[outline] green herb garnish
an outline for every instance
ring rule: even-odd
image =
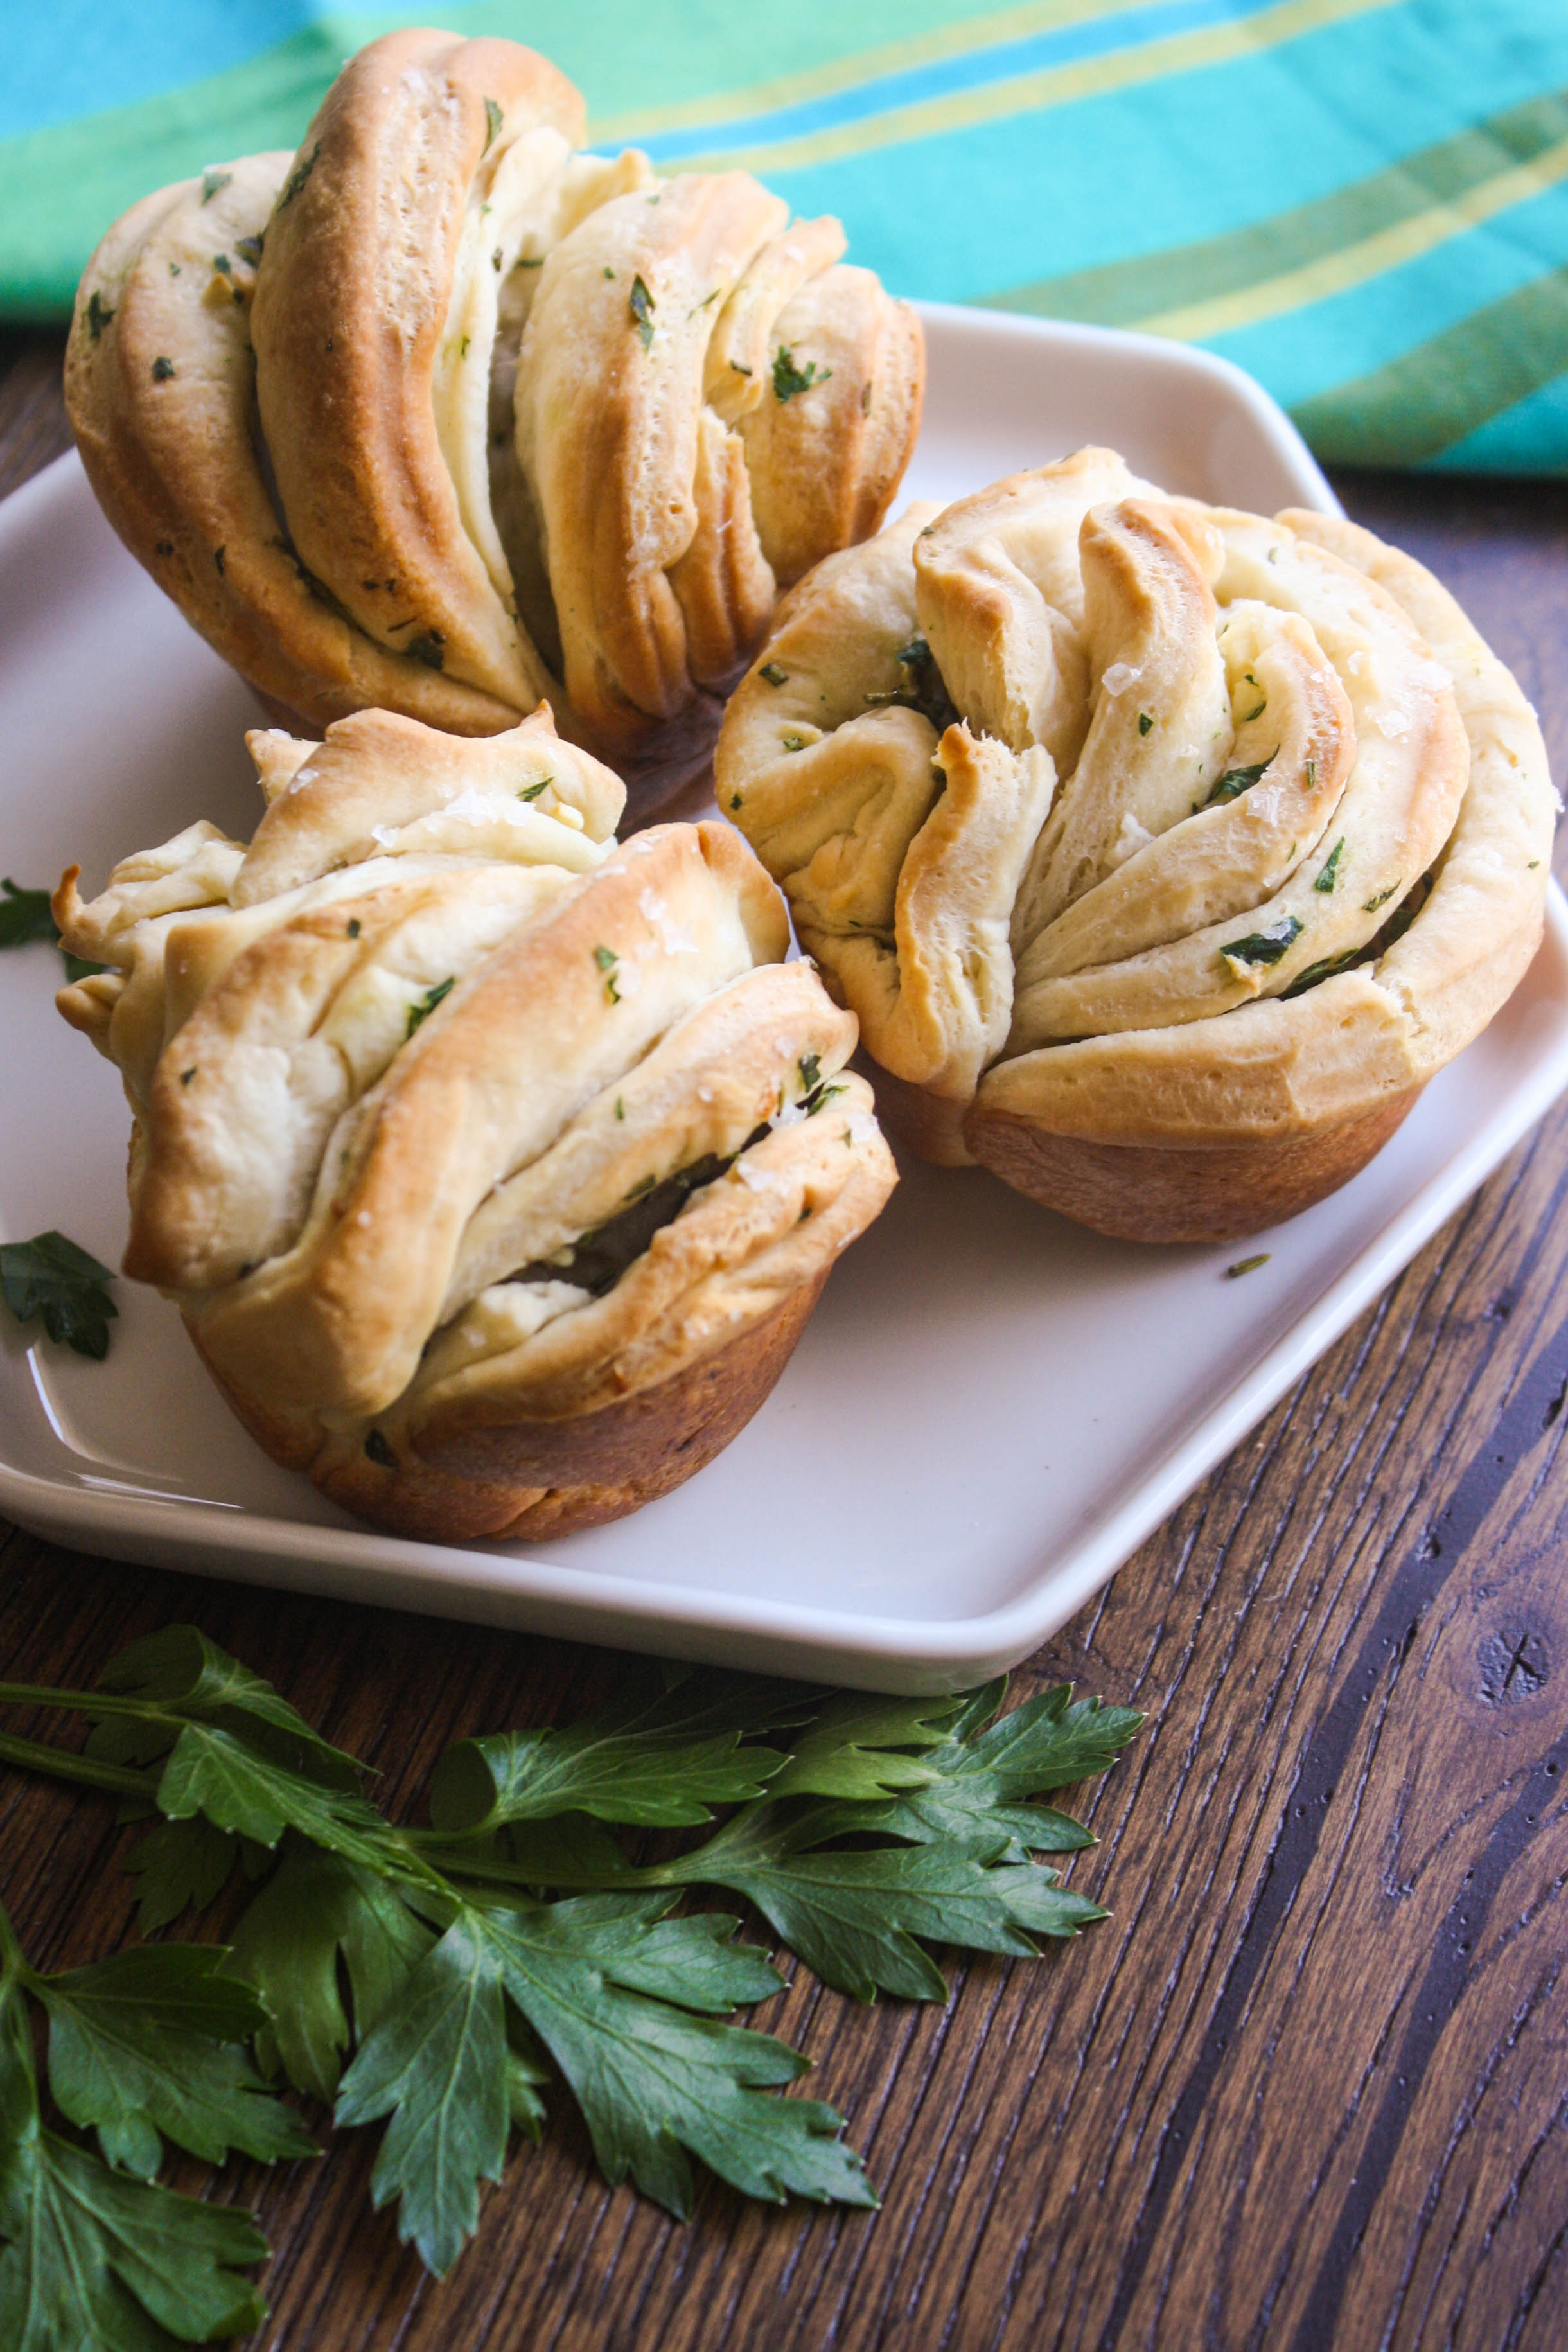
[[[256,1992],[222,1974],[221,1946],[136,1948],[89,1967],[48,1975],[31,1968],[0,1909],[0,2049],[4,2050],[0,2149],[0,2235],[12,2242],[0,2265],[0,2294],[12,2322],[11,2340],[35,2352],[70,2352],[70,2347],[151,2347],[247,2333],[263,2323],[267,2306],[245,2271],[267,2257],[268,2245],[249,2211],[181,2195],[152,2182],[165,2138],[212,2162],[235,2147],[267,2160],[313,2155],[316,2147],[290,2110],[269,2094],[239,2046],[267,2023]],[[62,2116],[81,2127],[95,2127],[102,2155],[45,2126],[32,2025],[35,2012],[47,2018],[47,2086]]]
[[[801,1097],[810,1095],[821,1083],[821,1060],[819,1052],[811,1051],[801,1057],[797,1064]]]
[[[615,1003],[621,1001],[614,972],[619,961],[617,952],[606,946],[601,945],[592,950],[593,960],[600,971],[604,975],[606,991],[610,1003]]]
[[[60,1232],[50,1230],[27,1241],[0,1244],[0,1295],[18,1323],[40,1318],[48,1337],[97,1361],[107,1356],[110,1337],[108,1324],[119,1312],[106,1287],[115,1277],[110,1270]]]
[[[960,717],[949,697],[937,663],[924,637],[916,636],[894,656],[901,673],[899,685],[892,690],[863,694],[862,699],[868,707],[898,706],[915,709],[928,719],[939,736]]]
[[[775,688],[779,688],[788,681],[788,676],[777,663],[771,661],[760,667],[758,675]]]
[[[1270,1262],[1270,1253],[1260,1253],[1230,1265],[1226,1270],[1227,1278],[1234,1279],[1257,1269]]]
[[[625,1116],[623,1099],[619,1096],[615,1098],[614,1110],[614,1116],[617,1121],[624,1121]]]
[[[1137,718],[1138,731],[1141,737],[1146,737],[1151,730],[1154,723],[1152,715],[1140,711]]]
[[[319,151],[319,141],[308,157],[296,165],[284,184],[276,208],[278,213],[287,208],[303,188],[312,173]]]
[[[422,997],[410,1006],[407,1018],[405,1039],[411,1039],[422,1024],[454,988],[455,975],[451,975],[427,990]]]
[[[797,732],[787,732],[782,738],[783,749],[788,752],[798,752],[805,748],[805,738]]]
[[[86,313],[86,320],[91,341],[96,344],[116,314],[115,309],[106,304],[99,289],[94,289],[90,295]]]
[[[1263,930],[1229,942],[1220,950],[1221,956],[1229,962],[1271,966],[1279,962],[1301,932],[1303,926],[1293,915],[1280,919]]]
[[[808,361],[803,370],[796,366],[790,347],[781,345],[775,355],[772,366],[772,381],[776,397],[782,404],[797,394],[829,380],[834,372],[830,368],[819,371],[815,361]]]
[[[263,255],[264,234],[241,236],[235,240],[235,250],[241,257],[254,267],[259,266]]]
[[[52,915],[50,895],[47,891],[25,889],[7,877],[0,881],[0,950],[41,941],[59,943],[59,934]],[[62,946],[60,950],[68,980],[73,982],[110,968],[106,965],[75,955]]]
[[[484,100],[486,118],[486,135],[481,153],[486,152],[502,129],[504,118],[503,108],[493,99],[486,96]]]
[[[362,926],[361,919],[355,918],[349,920],[346,927],[347,937],[350,939],[358,939],[361,933]]]
[[[233,173],[211,167],[203,172],[201,202],[204,206],[232,182]]]
[[[739,809],[743,804],[743,795],[737,792],[732,796],[730,803],[732,811]]]
[[[1360,965],[1375,963],[1405,935],[1427,903],[1434,882],[1429,872],[1416,881],[1370,940],[1306,967],[1282,993],[1286,1000],[1302,993],[1324,981]]]
[[[444,667],[444,633],[431,629],[417,633],[408,640],[404,650],[408,656],[439,672]],[[389,625],[399,626],[403,625],[393,624]]]
[[[1399,887],[1397,879],[1395,884],[1389,886],[1363,903],[1363,911],[1370,912],[1375,911],[1385,904],[1393,896]]]
[[[156,382],[162,382],[174,378],[177,373],[174,362],[167,356],[160,355],[155,357],[152,370],[152,380]]]
[[[47,890],[24,888],[8,877],[0,881],[0,949],[16,947],[40,940],[55,942],[59,935],[51,911],[51,895]]]
[[[642,276],[638,274],[634,278],[628,302],[629,312],[645,351],[651,347],[654,331],[653,312],[656,306]]]
[[[537,800],[553,782],[553,776],[547,777],[518,791],[517,797],[525,803]]]
[[[431,2270],[446,2272],[478,2223],[478,2182],[501,2177],[512,2124],[538,2137],[551,2084],[580,2105],[601,2168],[684,2216],[692,2201],[692,2156],[746,2194],[868,2206],[876,2200],[831,2108],[771,2094],[807,2062],[768,2034],[722,2021],[736,2007],[775,1996],[782,1981],[729,1912],[671,1916],[685,1892],[712,1887],[746,1899],[824,1982],[858,1998],[948,1999],[931,1946],[1026,1958],[1106,1916],[1032,1859],[1092,1844],[1082,1824],[1036,1797],[1107,1770],[1143,1718],[1054,1688],[1002,1715],[1004,1682],[948,1699],[872,1697],[709,1670],[630,1673],[612,1702],[577,1722],[471,1738],[445,1752],[429,1787],[429,1830],[395,1827],[362,1795],[355,1759],[327,1745],[271,1686],[189,1628],[172,1627],[122,1652],[92,1692],[0,1684],[0,1704],[42,1705],[97,1719],[85,1750],[4,1736],[6,1761],[102,1788],[133,1815],[162,1815],[131,1851],[145,1933],[223,1894],[243,1846],[253,1887],[225,1953],[207,1943],[146,1946],[61,1979],[37,1976],[0,1927],[0,2236],[13,2241],[0,2283],[71,2328],[37,2335],[38,2352],[154,2342],[131,2297],[189,2338],[260,2325],[260,2298],[236,2273],[266,2252],[248,2215],[145,2186],[162,2137],[209,2158],[232,2147],[267,2161],[297,2158],[309,2142],[249,2066],[242,2044],[349,2125],[384,2124],[373,2189]],[[117,2169],[41,2129],[24,1995],[48,2013],[50,2087],[67,2116],[98,2132]],[[615,1831],[667,1831],[655,1864],[633,1865]]]
[[[1345,837],[1342,836],[1334,845],[1313,883],[1314,891],[1330,895],[1335,890],[1339,860],[1345,845]]]
[[[1230,802],[1253,788],[1277,756],[1277,752],[1252,766],[1229,769],[1222,774],[1200,807],[1207,807]]]
[[[1346,971],[1366,956],[1366,949],[1352,948],[1335,956],[1318,961],[1302,969],[1291,984],[1282,992],[1281,1001],[1289,1001],[1307,992],[1327,979]]]

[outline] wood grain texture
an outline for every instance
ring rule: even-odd
[[[954,1968],[947,2008],[860,2010],[800,1973],[761,2019],[804,2045],[886,2194],[880,2215],[755,2211],[708,2182],[686,2229],[600,2179],[569,2112],[487,2197],[482,2237],[443,2288],[427,2282],[367,2200],[371,2136],[345,2134],[319,2165],[227,2170],[214,2193],[256,2204],[274,2246],[265,2346],[317,2351],[757,2352],[1250,2347],[1545,2352],[1562,2343],[1568,2211],[1568,1110],[1559,1110],[1018,1683],[1030,1689],[1065,1675],[1153,1719],[1092,1811],[1101,1843],[1071,1874],[1116,1915],[1090,1938],[1039,1963]],[[613,1684],[608,1654],[95,1562],[14,1533],[0,1536],[0,1664],[13,1675],[86,1681],[124,1639],[183,1616],[272,1677],[326,1732],[382,1769],[385,1801],[411,1815],[439,1748],[465,1731],[566,1718]],[[1560,772],[1568,763],[1568,489],[1345,478],[1350,511],[1407,543],[1458,592],[1540,706]],[[131,1914],[109,1807],[0,1773],[0,1892],[38,1960],[79,1962],[113,1948]],[[0,481],[19,478],[58,444],[48,338],[0,344]]]

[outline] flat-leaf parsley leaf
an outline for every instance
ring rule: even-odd
[[[1091,1843],[1081,1824],[1030,1798],[1106,1769],[1142,1719],[1055,1689],[1002,1714],[1003,1682],[953,1699],[875,1698],[716,1671],[647,1669],[576,1724],[480,1736],[453,1748],[435,1769],[428,1831],[393,1826],[361,1792],[356,1762],[320,1738],[271,1686],[189,1628],[173,1628],[123,1653],[89,1693],[0,1683],[0,1703],[72,1708],[95,1722],[85,1751],[0,1734],[0,1759],[99,1786],[158,1822],[131,1853],[150,1924],[218,1891],[240,1853],[258,1885],[227,1948],[150,1946],[57,1979],[29,1972],[0,1916],[0,2236],[15,2241],[0,2272],[0,2312],[29,2295],[69,2322],[39,2352],[74,2352],[85,2341],[141,2352],[155,2341],[137,2310],[185,2340],[259,2323],[260,2299],[238,2272],[266,2251],[248,2217],[147,2186],[165,2139],[214,2159],[229,2147],[281,2159],[310,2144],[260,2077],[277,2073],[335,2107],[338,2123],[382,2126],[371,2191],[433,2271],[449,2269],[479,2221],[479,2183],[500,2178],[512,2128],[538,2137],[550,2085],[563,2084],[581,2110],[601,2168],[684,2216],[692,2200],[694,2157],[747,2196],[873,2205],[876,2197],[831,2106],[775,2094],[807,2066],[802,2053],[727,2016],[780,1990],[781,1979],[728,1913],[674,1914],[687,1890],[725,1887],[745,1896],[825,1981],[861,1997],[946,1998],[934,1946],[1025,1956],[1106,1916],[1032,1857]],[[55,2098],[122,2169],[39,2129],[22,1992],[49,2013]],[[616,1827],[665,1832],[660,1861],[638,1862],[617,1841]]]
[[[19,1323],[40,1318],[48,1337],[95,1360],[102,1360],[109,1349],[109,1323],[119,1312],[105,1286],[114,1279],[113,1273],[64,1234],[52,1230],[24,1242],[0,1244],[0,1294]]]

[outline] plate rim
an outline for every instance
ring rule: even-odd
[[[1397,1274],[1568,1087],[1568,998],[1560,1000],[1552,1033],[1540,1041],[1493,1116],[1387,1219],[1341,1274],[1141,1477],[1119,1507],[1079,1541],[1068,1536],[1054,1563],[998,1607],[967,1617],[901,1618],[666,1581],[636,1584],[601,1570],[553,1564],[545,1547],[526,1551],[424,1543],[191,1497],[107,1491],[24,1469],[0,1455],[0,1511],[33,1533],[155,1566],[307,1590],[383,1606],[494,1622],[650,1652],[734,1661],[737,1643],[767,1652],[767,1668],[832,1673],[847,1682],[904,1691],[945,1690],[1017,1663],[1072,1617]],[[1342,514],[1341,504],[1292,422],[1257,381],[1219,354],[1132,331],[952,304],[921,302],[914,307],[936,329],[1071,348],[1117,364],[1156,362],[1166,373],[1199,379],[1243,409],[1301,489],[1299,503]],[[48,500],[87,491],[76,450],[65,451],[0,502],[0,547]],[[1554,880],[1549,886],[1542,954],[1568,970],[1568,902]]]
[[[900,1675],[888,1687],[942,1690],[1019,1663],[1075,1613],[1406,1265],[1568,1087],[1568,1006],[1554,1035],[1497,1114],[1393,1216],[1346,1270],[1161,1460],[1121,1507],[1041,1580],[998,1608],[967,1618],[898,1620],[663,1582],[633,1585],[600,1571],[555,1566],[545,1555],[438,1545],[252,1512],[241,1506],[80,1488],[0,1462],[0,1510],[34,1532],[112,1534],[156,1545],[164,1567],[170,1548],[204,1553],[194,1571],[240,1577],[257,1551],[296,1569],[347,1572],[366,1590],[350,1596],[433,1613],[468,1614],[449,1605],[460,1578],[473,1599],[511,1602],[498,1622],[538,1623],[547,1614],[575,1637],[624,1647],[603,1629],[638,1620],[638,1644],[655,1654],[693,1654],[693,1636],[716,1636],[695,1646],[718,1656],[726,1637],[758,1637],[796,1660],[858,1660]],[[1552,880],[1542,949],[1568,964],[1568,899]],[[370,1590],[406,1580],[434,1595]],[[306,1577],[303,1589],[341,1591]]]

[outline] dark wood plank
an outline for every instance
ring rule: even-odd
[[[266,2345],[335,2352],[526,2346],[533,2352],[755,2352],[755,2347],[1531,2347],[1561,2343],[1568,2038],[1561,1888],[1568,1883],[1564,1430],[1568,1430],[1568,1111],[1559,1110],[1019,1681],[1027,1688],[1063,1676],[1151,1712],[1150,1730],[1094,1805],[1101,1844],[1071,1874],[1116,1914],[1092,1939],[1038,1964],[957,1968],[946,2009],[857,2009],[800,1973],[764,2017],[818,2061],[811,2088],[842,2106],[886,2193],[879,2216],[756,2211],[708,2183],[685,2230],[596,2176],[581,2128],[565,2115],[487,2198],[482,2238],[444,2287],[433,2287],[368,2203],[371,2143],[346,2134],[319,2166],[228,2171],[217,2193],[256,2204],[275,2246]],[[11,1675],[84,1681],[132,1634],[187,1617],[266,1673],[329,1733],[382,1769],[388,1802],[413,1811],[434,1756],[464,1730],[560,1718],[612,1684],[619,1662],[604,1653],[96,1562],[12,1532],[0,1537],[0,1659]],[[1568,761],[1568,489],[1362,477],[1340,483],[1350,511],[1413,548],[1462,594],[1539,703],[1556,761]],[[108,1808],[0,1774],[0,1893],[39,1960],[80,1960],[113,1948],[131,1918]],[[0,485],[21,479],[63,444],[55,337],[0,341]]]
[[[60,389],[63,337],[46,332],[0,331],[0,497],[5,496],[71,446]]]

